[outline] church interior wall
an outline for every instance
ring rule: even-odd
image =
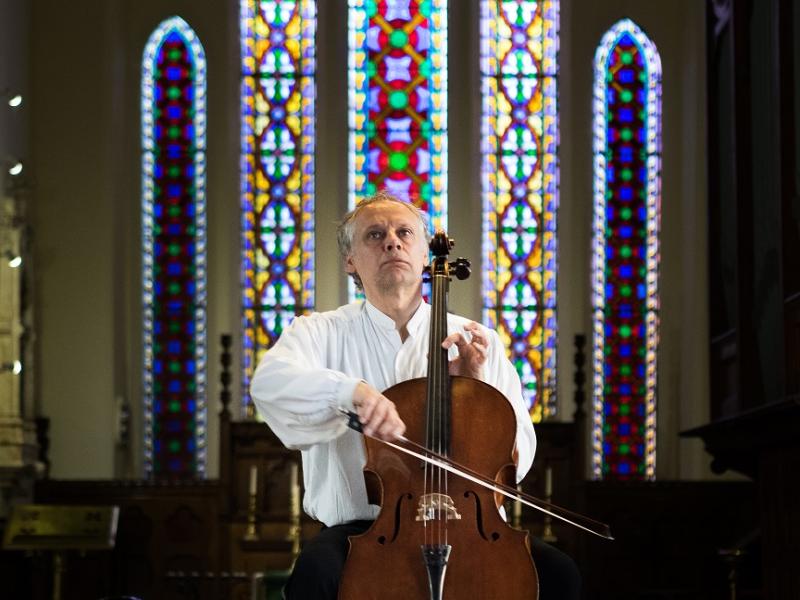
[[[220,333],[233,333],[235,351],[239,346],[239,75],[238,10],[236,2],[84,1],[79,9],[62,3],[33,3],[30,77],[31,169],[36,178],[30,212],[35,251],[37,335],[36,410],[50,418],[52,476],[59,478],[138,477],[141,451],[140,220],[140,126],[139,97],[141,53],[152,30],[164,19],[178,13],[202,40],[208,62],[208,336],[209,476],[217,474],[218,342]],[[622,17],[632,18],[656,42],[663,64],[663,168],[658,477],[663,478],[699,478],[707,476],[707,460],[696,442],[678,441],[677,432],[708,420],[705,134],[704,5],[691,0],[643,3],[630,0],[566,0],[562,2],[560,70],[559,357],[559,419],[569,420],[572,410],[573,335],[591,332],[589,293],[592,183],[591,97],[593,53],[604,32]],[[345,301],[346,287],[339,264],[332,224],[347,207],[346,1],[320,2],[318,38],[317,257],[317,308],[330,309]],[[480,215],[477,44],[478,6],[451,3],[450,61],[450,234],[457,239],[456,254],[473,258],[474,276],[452,302],[452,309],[474,318],[480,317]],[[128,449],[118,444],[119,405],[128,402],[134,419]]]

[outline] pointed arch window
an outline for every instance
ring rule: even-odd
[[[143,195],[142,200],[143,266],[144,432],[145,474],[150,477],[206,476],[206,271],[205,154],[206,118],[206,63],[204,50],[194,31],[178,16],[161,22],[150,37],[143,53],[141,90]]]
[[[556,304],[558,169],[557,57],[559,38],[559,1],[482,0],[480,22],[480,56],[482,111],[481,130],[481,181],[483,212],[483,275],[482,290],[484,323],[498,331],[521,378],[524,394],[534,422],[556,413]]]
[[[594,82],[594,196],[592,290],[593,326],[593,472],[594,478],[625,479],[653,479],[655,474],[656,432],[656,363],[659,313],[658,278],[661,187],[661,66],[658,51],[646,34],[632,21],[625,19],[616,24],[604,35],[595,55]]]
[[[315,0],[240,0],[240,17],[242,65],[241,92],[241,159],[243,327],[243,401],[245,412],[253,414],[248,391],[253,371],[261,356],[276,340],[295,315],[311,312],[315,304],[314,283],[315,253],[314,230],[315,193],[314,182],[316,67],[315,49],[316,5]]]

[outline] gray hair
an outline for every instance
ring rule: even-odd
[[[355,221],[360,211],[369,205],[380,202],[391,202],[401,204],[416,216],[420,223],[427,243],[431,237],[428,221],[428,216],[418,208],[409,202],[403,201],[383,188],[371,196],[359,201],[354,209],[345,214],[337,227],[337,243],[342,260],[346,260],[352,252],[355,230]],[[363,289],[361,280],[357,273],[349,273],[359,291]]]

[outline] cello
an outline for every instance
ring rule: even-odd
[[[364,534],[350,538],[350,547],[339,587],[339,599],[451,600],[469,598],[514,600],[538,598],[538,577],[531,553],[527,532],[514,529],[502,519],[500,494],[463,477],[454,477],[444,463],[432,464],[365,436],[367,461],[364,470],[369,502],[381,506],[379,516]],[[514,485],[516,472],[515,455],[516,419],[509,401],[493,387],[476,379],[449,375],[447,351],[440,346],[447,334],[447,296],[452,272],[461,280],[469,275],[469,262],[461,258],[449,264],[447,256],[454,243],[439,231],[430,243],[433,258],[428,270],[431,280],[431,312],[427,377],[400,382],[382,393],[394,403],[407,428],[405,436],[444,461],[470,466],[472,472],[507,489]]]

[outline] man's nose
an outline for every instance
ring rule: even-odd
[[[387,245],[385,246],[387,251],[396,250],[401,250],[401,245],[399,239],[395,234],[390,232],[387,235],[385,243]]]

